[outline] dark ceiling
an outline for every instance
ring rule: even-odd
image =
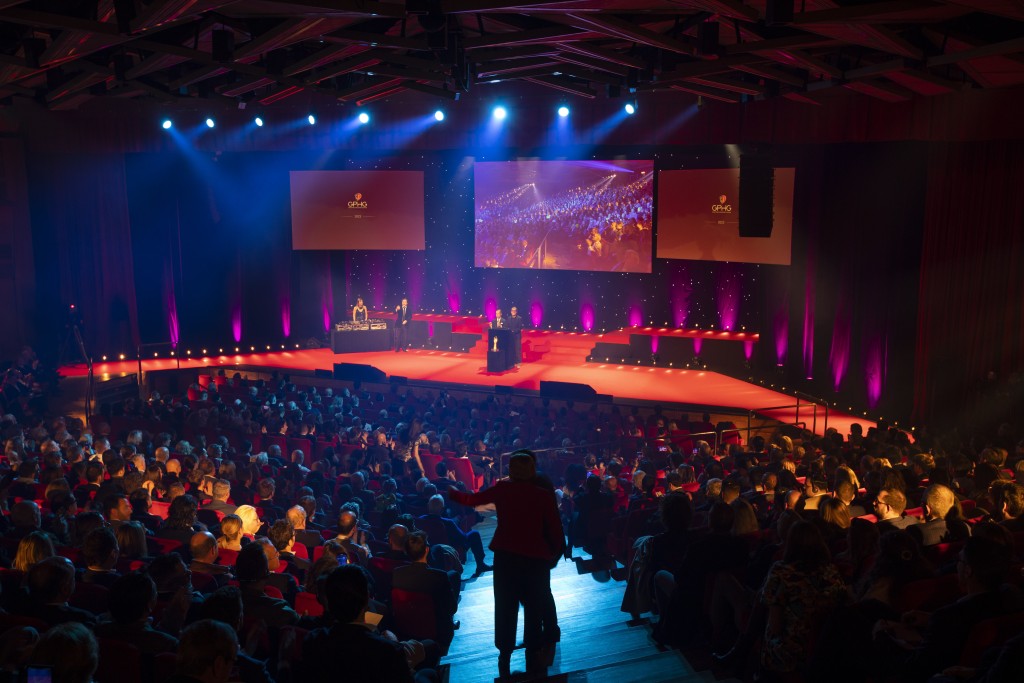
[[[1024,0],[994,0],[857,2],[826,0],[595,0],[513,3],[500,0],[309,0],[302,2],[258,0],[36,0],[0,0],[0,103],[28,97],[52,109],[73,109],[94,98],[142,98],[168,102],[204,99],[272,104],[303,92],[361,104],[407,90],[450,99],[498,82],[523,81],[583,98],[641,95],[649,91],[674,90],[735,103],[757,98],[784,97],[813,104],[835,87],[891,102],[976,88],[993,88],[1024,83]]]

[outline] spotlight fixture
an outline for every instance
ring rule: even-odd
[[[637,109],[637,105],[633,102],[627,102],[624,106],[625,112],[629,115],[633,115]]]
[[[436,121],[440,122],[444,120],[445,118],[445,113],[441,110],[436,110],[433,116]]]
[[[254,117],[254,122],[257,127],[263,127],[264,123],[263,117],[259,116]]]
[[[358,116],[359,123],[363,124],[367,124],[370,119],[369,115],[365,112],[361,112]]]
[[[310,113],[307,117],[307,122],[308,120],[309,125],[315,125],[316,121],[316,118],[314,114]]]
[[[507,110],[502,106],[498,106],[494,108],[492,113],[493,117],[498,120],[504,120],[507,116]]]
[[[564,118],[568,116],[570,112],[569,108],[564,105],[558,108],[557,112],[559,117]]]
[[[169,119],[164,119],[161,125],[164,130],[168,130],[172,128],[173,124],[173,122]]]
[[[207,127],[211,129],[215,127],[215,121],[211,118],[206,118],[205,123]]]

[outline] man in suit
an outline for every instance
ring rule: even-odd
[[[227,585],[232,578],[231,568],[217,563],[218,555],[218,545],[215,537],[210,532],[204,531],[195,533],[192,537],[189,546],[192,559],[189,568],[193,575],[199,574],[208,575],[213,578],[204,585],[199,586],[201,592],[210,593],[222,586]]]
[[[417,520],[417,524],[427,528],[430,524],[442,526],[448,539],[434,542],[445,542],[458,550],[472,552],[476,562],[475,576],[487,571],[491,571],[493,567],[486,563],[484,550],[482,544],[482,539],[478,531],[474,530],[467,533],[462,531],[454,520],[443,516],[445,509],[444,497],[436,493],[428,501],[428,514],[420,516]]]
[[[412,319],[412,311],[407,298],[402,298],[400,305],[395,308],[396,315],[395,332],[395,352],[404,352],[408,343],[408,332],[410,323]]]
[[[409,532],[407,527],[401,524],[394,524],[388,530],[387,534],[389,546],[389,550],[381,556],[387,559],[397,561],[408,561],[408,557],[405,550]]]
[[[504,319],[503,314],[501,309],[496,309],[495,314],[495,318],[490,324],[491,329],[507,329],[507,321]]]
[[[351,563],[354,559],[361,567],[367,567],[370,554],[367,547],[359,543],[355,539],[359,532],[357,515],[350,510],[344,508],[339,515],[337,528],[338,532],[336,539],[345,549]]]
[[[510,310],[510,315],[507,321],[507,327],[512,334],[511,340],[513,357],[516,367],[519,367],[522,361],[522,331],[525,325],[524,319],[518,315],[518,310],[516,306],[512,306]]]
[[[268,535],[271,542],[278,551],[280,561],[288,562],[285,571],[295,577],[300,583],[304,582],[307,570],[311,567],[309,560],[298,556],[293,551],[296,541],[295,531],[289,521],[283,519],[275,522],[270,528]]]
[[[307,514],[305,508],[300,505],[296,505],[286,510],[286,518],[294,530],[296,542],[300,543],[306,546],[310,557],[312,556],[313,550],[316,546],[322,545],[324,539],[318,531],[307,528]]]
[[[206,503],[202,505],[202,509],[221,513],[224,515],[234,514],[238,507],[227,502],[231,492],[231,485],[229,481],[222,479],[217,479],[213,485],[212,490],[212,499]]]
[[[419,531],[409,534],[406,543],[406,551],[410,564],[395,568],[392,577],[392,588],[427,594],[433,599],[438,640],[445,652],[454,635],[454,631],[460,623],[452,621],[458,605],[458,597],[454,592],[448,576],[444,571],[430,568],[427,564],[428,549],[427,537],[424,532]]]
[[[942,484],[933,484],[926,489],[924,505],[925,522],[908,526],[907,531],[922,547],[936,545],[947,542],[962,541],[970,536],[970,527],[962,520],[947,522],[946,516],[955,503],[955,497],[952,490]]]
[[[874,513],[878,518],[879,531],[883,533],[887,530],[893,528],[903,530],[918,523],[918,519],[911,517],[904,517],[903,513],[907,505],[906,495],[898,489],[882,489],[873,501]]]

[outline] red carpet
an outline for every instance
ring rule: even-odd
[[[796,398],[774,390],[710,371],[588,363],[585,359],[595,342],[621,333],[601,335],[544,331],[523,333],[524,347],[534,350],[539,359],[504,373],[487,373],[484,338],[468,353],[426,350],[412,350],[401,354],[392,351],[334,355],[329,349],[283,351],[228,355],[181,361],[181,368],[196,368],[243,365],[299,370],[332,369],[335,362],[343,362],[372,365],[389,374],[414,379],[493,387],[499,385],[538,391],[542,380],[587,384],[599,393],[627,399],[749,410],[787,422],[796,421],[795,409],[762,410],[771,407],[795,405]],[[138,371],[138,361],[98,362],[95,367],[98,379]],[[830,411],[828,425],[847,435],[851,423],[859,422],[866,428],[874,422],[847,414]],[[178,363],[170,357],[143,361],[144,371],[176,368]],[[61,373],[69,377],[87,374],[84,365],[62,367]],[[799,419],[813,428],[811,408],[802,403]],[[823,411],[819,408],[816,430],[820,435],[825,428]],[[736,419],[737,427],[746,427],[746,419]]]

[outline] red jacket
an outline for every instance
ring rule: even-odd
[[[497,510],[498,524],[489,547],[494,551],[503,551],[525,556],[555,562],[564,550],[565,541],[554,492],[527,481],[504,480],[481,492],[472,494],[450,489],[448,496],[459,504],[474,506],[495,503]]]

